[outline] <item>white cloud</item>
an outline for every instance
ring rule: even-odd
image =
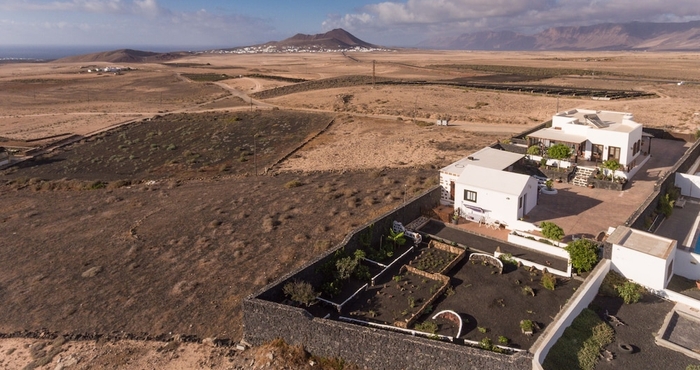
[[[675,0],[671,3],[655,0],[408,0],[406,1],[387,1],[367,5],[350,14],[329,16],[321,25],[325,30],[341,27],[353,32],[376,35],[380,37],[422,37],[444,34],[454,34],[483,31],[513,30],[528,33],[555,26],[573,26],[612,22],[649,21],[687,21],[700,19],[697,0]]]
[[[0,0],[0,13],[22,15],[13,17],[18,22],[14,23],[3,22],[6,32],[0,34],[0,44],[5,43],[49,44],[54,43],[89,44],[102,43],[138,45],[196,45],[237,46],[260,40],[267,41],[275,31],[268,20],[234,14],[228,14],[201,9],[193,12],[175,11],[161,6],[157,0],[60,0],[48,2],[33,0]]]

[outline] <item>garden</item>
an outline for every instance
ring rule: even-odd
[[[579,281],[562,278],[544,271],[519,265],[506,254],[501,256],[500,260],[484,255],[474,255],[471,260],[464,258],[471,252],[432,240],[428,246],[424,243],[409,251],[404,243],[401,250],[393,249],[399,244],[389,243],[394,257],[406,249],[406,256],[378,276],[372,277],[376,270],[368,256],[378,252],[379,247],[359,249],[351,255],[340,250],[316,272],[323,276],[323,284],[313,288],[309,283],[309,301],[304,306],[313,314],[320,317],[347,318],[351,321],[401,330],[413,330],[435,339],[451,338],[456,343],[465,344],[499,352],[528,348],[580,285]]]

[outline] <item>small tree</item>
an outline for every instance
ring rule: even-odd
[[[340,259],[336,262],[337,274],[338,279],[343,280],[348,279],[353,273],[357,267],[359,262],[358,259],[351,257],[346,257]]]
[[[598,261],[598,248],[592,241],[585,239],[579,239],[569,243],[564,249],[569,253],[572,266],[578,271],[581,272],[590,271]]]
[[[564,232],[562,228],[552,222],[543,221],[540,226],[542,235],[549,239],[559,241],[564,237]]]
[[[554,159],[559,160],[559,167],[561,167],[561,160],[571,157],[571,148],[563,144],[556,144],[549,147],[547,151],[548,156]]]
[[[620,164],[618,160],[614,159],[608,159],[610,160],[603,161],[601,167],[610,171],[610,176],[611,180],[614,179],[614,172],[620,169]]]
[[[541,148],[538,146],[540,145],[533,145],[527,148],[527,154],[532,155],[540,155],[541,153]]]
[[[406,243],[406,239],[404,235],[404,232],[400,232],[396,233],[393,229],[389,229],[389,235],[387,238],[393,242],[394,246],[394,247],[403,245]]]
[[[296,280],[288,283],[284,285],[283,290],[284,294],[290,297],[290,299],[300,304],[307,306],[307,307],[313,304],[319,294],[315,292],[311,284],[305,281],[300,281]]]

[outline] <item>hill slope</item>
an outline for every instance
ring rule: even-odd
[[[661,51],[700,50],[700,20],[682,23],[659,23],[635,22],[620,24],[607,23],[589,26],[559,27],[550,28],[534,35],[525,35],[510,31],[490,32],[483,32],[435,38],[421,42],[418,46],[423,48],[440,49],[501,50],[640,50]]]
[[[57,62],[79,62],[83,63],[90,62],[127,63],[152,62],[157,62],[177,59],[190,54],[185,52],[174,52],[164,53],[152,52],[129,49],[120,49],[118,50],[110,51],[87,54],[74,56],[58,59]]]

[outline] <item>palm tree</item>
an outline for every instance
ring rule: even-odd
[[[404,237],[404,232],[396,232],[392,229],[390,227],[389,231],[389,235],[387,238],[393,242],[395,249],[397,246],[401,246],[405,244],[407,240],[405,236]]]

